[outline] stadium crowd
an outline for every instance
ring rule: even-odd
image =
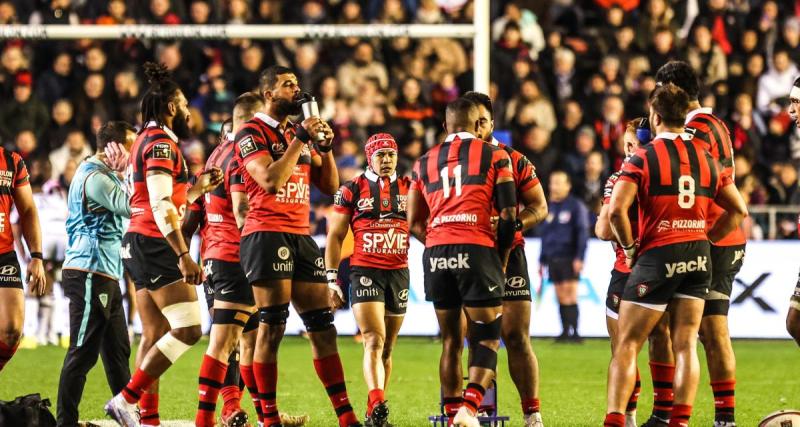
[[[654,72],[669,59],[685,59],[693,65],[705,86],[700,101],[727,120],[736,153],[736,181],[750,205],[800,205],[797,164],[800,153],[800,137],[790,123],[786,90],[798,74],[800,35],[800,10],[794,1],[696,0],[578,0],[538,1],[492,1],[491,94],[494,103],[496,136],[512,143],[533,162],[545,186],[552,171],[563,168],[573,180],[572,191],[593,213],[599,212],[603,185],[608,175],[619,168],[623,158],[622,137],[627,119],[645,115],[647,96],[655,86]],[[441,136],[444,106],[472,87],[471,42],[452,39],[412,39],[368,40],[348,38],[330,41],[285,39],[276,41],[253,40],[153,42],[131,39],[116,41],[3,41],[0,59],[0,95],[6,101],[0,109],[0,137],[4,146],[18,152],[26,161],[47,160],[50,167],[32,168],[32,183],[55,179],[66,189],[77,163],[92,152],[96,130],[108,120],[119,119],[142,125],[137,115],[144,84],[139,64],[151,59],[164,63],[187,94],[198,139],[183,146],[192,171],[202,168],[237,95],[254,87],[261,69],[270,64],[293,65],[303,88],[319,98],[322,118],[331,124],[337,136],[337,161],[344,180],[361,171],[365,160],[359,153],[367,136],[379,130],[394,134],[401,148],[400,171],[407,174],[414,160]],[[286,23],[323,24],[472,22],[472,2],[424,0],[364,0],[283,2],[271,0],[0,0],[0,24],[253,24]],[[325,231],[324,214],[331,201],[317,192],[312,196],[319,235]],[[786,217],[778,236],[793,236],[796,228],[792,217]]]

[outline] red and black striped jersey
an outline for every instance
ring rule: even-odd
[[[14,199],[15,189],[29,184],[29,175],[23,159],[16,153],[4,149],[0,146],[0,254],[4,254],[14,250],[14,239],[10,220],[12,209],[14,205]]]
[[[721,173],[734,178],[733,146],[730,137],[730,133],[724,121],[714,115],[711,108],[701,108],[688,112],[684,130],[703,143],[704,148],[718,161],[721,167]],[[740,226],[716,243],[717,246],[729,246],[745,244],[746,238],[743,228]],[[709,230],[724,212],[723,208],[715,204],[711,208],[707,220],[707,227]]]
[[[724,186],[732,183],[731,177],[720,173],[718,164],[700,144],[694,142],[690,134],[678,134],[665,132],[657,135],[653,142],[640,148],[624,165],[619,180],[638,184],[637,200],[639,205],[639,253],[642,254],[649,249],[666,245],[707,239],[706,228],[706,219],[718,191]]]
[[[334,197],[334,211],[351,216],[350,225],[354,235],[354,251],[350,261],[350,265],[381,269],[398,269],[407,267],[408,253],[408,235],[409,231],[406,216],[407,196],[410,185],[409,178],[395,176],[381,178],[370,170],[343,185]]]
[[[279,122],[259,111],[255,117],[244,124],[237,134],[235,147],[237,160],[240,164],[245,190],[249,197],[250,209],[242,232],[242,236],[261,231],[279,232],[309,235],[311,169],[312,159],[320,156],[310,145],[306,144],[289,180],[276,194],[268,194],[250,175],[246,169],[246,165],[253,160],[266,156],[273,160],[278,160],[283,156],[295,134],[294,126],[290,123],[281,131]]]
[[[444,142],[435,146],[417,160],[412,171],[412,190],[419,191],[427,203],[430,213],[427,226],[426,247],[450,244],[472,244],[491,247],[495,247],[496,235],[491,226],[491,218],[494,208],[494,191],[497,180],[502,177],[513,178],[510,157],[506,151],[488,144],[466,132],[449,135]]]
[[[616,240],[612,243],[616,254],[614,269],[624,273],[630,273],[630,269],[625,262],[627,258],[621,244],[620,246]],[[603,205],[609,205],[613,189],[622,173],[622,168],[609,177],[605,183],[603,195]],[[638,209],[637,202],[634,202],[629,209],[629,218],[633,237],[638,235]]]
[[[231,198],[231,193],[245,191],[238,162],[235,155],[233,141],[225,141],[218,146],[209,157],[206,164],[206,169],[217,167],[222,170],[224,178],[223,183],[202,197],[203,201],[204,219],[201,234],[204,250],[200,251],[203,259],[214,259],[231,262],[239,262],[239,250],[240,234],[233,211],[234,207]]]
[[[494,138],[492,144],[506,151],[509,154],[513,176],[517,192],[517,199],[520,204],[522,200],[522,194],[534,187],[541,184],[539,179],[535,171],[535,167],[529,159],[521,153],[508,145],[502,144]],[[521,231],[516,231],[512,247],[512,249],[520,246],[524,246],[525,241]],[[517,212],[519,215],[519,208]]]
[[[127,180],[131,197],[131,219],[128,232],[135,232],[146,236],[160,238],[164,237],[155,222],[150,202],[146,179],[147,171],[159,171],[170,175],[173,181],[172,190],[172,201],[178,211],[179,219],[183,218],[186,208],[189,177],[187,167],[182,153],[178,145],[178,138],[169,128],[159,126],[154,122],[148,122],[137,137],[131,149],[130,161],[127,174]]]

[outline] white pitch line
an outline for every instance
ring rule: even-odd
[[[161,420],[161,427],[194,427],[194,422],[189,420]],[[88,421],[94,424],[98,425],[101,427],[118,427],[117,423],[109,419],[103,420],[94,420]]]

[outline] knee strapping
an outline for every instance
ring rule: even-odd
[[[175,363],[180,357],[182,355],[191,348],[191,346],[175,338],[172,334],[168,332],[157,341],[155,345],[161,352],[171,363]]]
[[[223,309],[225,308],[216,309],[215,307],[213,315],[213,324],[221,325],[230,324],[237,325],[241,327],[245,327],[247,322],[251,316],[249,312],[243,310],[231,309]]]
[[[289,316],[289,304],[288,303],[280,305],[259,308],[259,322],[272,326],[281,326],[285,325]]]
[[[325,308],[323,309],[313,310],[300,314],[300,316],[304,323],[308,332],[320,332],[325,331],[333,327],[333,322],[334,318],[333,314],[329,308]]]
[[[495,370],[497,365],[497,351],[480,343],[483,341],[494,341],[500,338],[502,322],[502,316],[500,316],[493,321],[488,323],[477,322],[469,320],[469,331],[468,336],[472,355],[469,365],[486,369]]]
[[[243,333],[247,333],[255,330],[258,328],[259,318],[259,314],[257,313],[252,313],[249,317],[243,329]]]
[[[171,329],[175,329],[195,326],[199,326],[201,323],[201,316],[199,306],[197,302],[183,302],[174,304],[164,307],[161,311],[165,318],[167,319]]]

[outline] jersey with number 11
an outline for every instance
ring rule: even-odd
[[[638,187],[639,223],[639,254],[653,248],[678,243],[706,240],[706,219],[718,192],[724,186],[732,183],[731,176],[720,173],[717,163],[700,143],[693,141],[691,135],[664,132],[656,136],[652,143],[642,147],[624,164],[619,180],[635,183]]]
[[[468,133],[463,132],[449,135],[444,142],[432,148],[416,162],[412,174],[412,190],[419,191],[425,199],[430,211],[427,228],[426,247],[450,244],[473,244],[494,248],[496,237],[491,225],[491,219],[494,202],[495,182],[502,177],[513,177],[508,153],[500,148],[490,145]]]

